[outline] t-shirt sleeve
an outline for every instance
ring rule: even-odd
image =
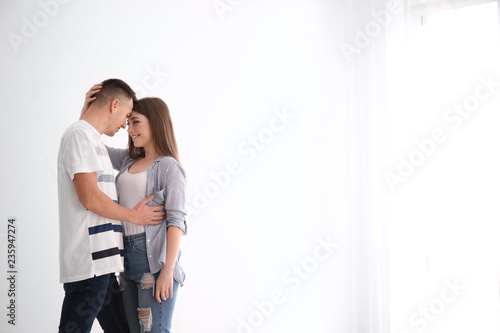
[[[81,130],[76,130],[68,135],[63,157],[63,162],[66,169],[71,180],[73,180],[76,173],[89,173],[96,172],[98,177],[103,173],[103,167],[98,154],[106,154],[105,149],[95,145],[89,134],[88,134]]]

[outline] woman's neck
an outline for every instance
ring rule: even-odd
[[[147,161],[151,161],[151,162],[157,159],[160,155],[161,154],[157,153],[155,149],[149,149],[145,148],[144,150],[145,154],[144,159]]]

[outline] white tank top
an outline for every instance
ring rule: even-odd
[[[117,184],[117,191],[119,199],[119,204],[128,208],[133,209],[138,203],[146,198],[147,182],[147,171],[135,174],[130,174],[127,169],[119,178]],[[145,232],[145,227],[130,222],[122,221],[123,231],[123,235],[128,236],[143,233]]]

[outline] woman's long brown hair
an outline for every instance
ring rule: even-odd
[[[168,107],[162,99],[154,97],[148,97],[137,100],[134,104],[133,111],[137,112],[148,118],[151,129],[154,146],[158,154],[172,157],[179,162],[178,150],[170,114]],[[129,135],[129,155],[135,159],[146,156],[143,148],[139,148],[135,147],[133,141]]]

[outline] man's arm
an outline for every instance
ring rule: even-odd
[[[129,209],[114,202],[97,187],[97,177],[95,172],[91,173],[76,173],[73,182],[78,197],[81,204],[87,209],[98,215],[108,218],[121,221],[126,221],[141,225],[159,224],[165,216],[165,212],[160,210],[165,208],[162,206],[148,206],[145,204],[152,200],[153,196],[147,198],[136,205],[133,209]]]

